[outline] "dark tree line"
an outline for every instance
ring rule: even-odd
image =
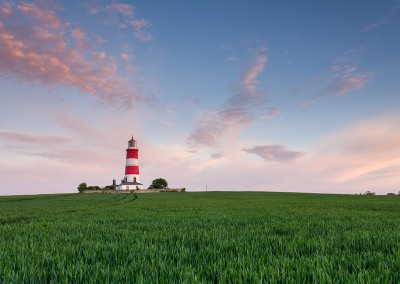
[[[103,187],[97,186],[89,186],[84,182],[80,184],[79,184],[77,188],[79,192],[82,192],[86,190],[113,190],[116,188],[112,185],[108,185]]]

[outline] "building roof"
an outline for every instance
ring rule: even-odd
[[[124,182],[118,185],[116,186],[125,185],[143,185],[143,184],[136,182]]]

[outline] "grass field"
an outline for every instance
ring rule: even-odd
[[[0,283],[143,283],[302,283],[306,282],[325,283],[400,283],[400,198],[387,196],[355,196],[278,193],[256,193],[208,192],[201,193],[119,194],[83,194],[0,197]]]

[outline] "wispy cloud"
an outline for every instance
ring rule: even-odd
[[[193,130],[188,139],[188,144],[190,148],[196,148],[201,145],[210,146],[217,146],[221,138],[225,135],[230,131],[238,130],[242,127],[251,124],[252,119],[244,108],[235,108],[227,109],[229,108],[216,111],[204,111],[200,116],[197,123],[197,127]]]
[[[104,52],[93,52],[89,58],[84,51],[89,47],[89,42],[85,32],[78,28],[72,29],[58,17],[55,12],[34,3],[30,4],[12,5],[1,3],[0,24],[0,71],[4,74],[15,76],[25,81],[44,84],[76,87],[85,93],[92,94],[102,102],[112,105],[122,105],[127,107],[131,106],[132,100],[140,100],[140,93],[130,85],[127,78],[119,76],[115,59],[109,56]],[[68,44],[70,37],[75,38],[76,45]],[[15,21],[7,20],[11,17],[21,21]]]
[[[323,83],[319,90],[315,91],[311,97],[302,103],[302,107],[307,106],[312,104],[322,97],[329,96],[341,96],[363,89],[373,78],[373,72],[364,72],[360,70],[360,66],[355,59],[363,52],[365,48],[359,48],[357,49],[349,50],[334,60],[329,69],[329,73],[328,78],[325,78]]]
[[[345,182],[363,178],[400,165],[400,117],[397,115],[393,115],[361,122],[352,125],[342,131],[330,135],[321,140],[314,158],[310,162],[309,167],[314,169],[320,175],[329,176],[331,180],[338,182]]]
[[[131,58],[129,54],[125,53],[121,53],[120,58],[124,60],[125,61],[131,61]]]
[[[48,135],[47,134],[31,133],[18,132],[14,131],[0,130],[0,138],[5,141],[7,141],[12,143],[16,142],[20,145],[27,145],[31,144],[44,145],[55,145],[64,144],[70,142],[70,139],[62,136]]]
[[[361,28],[360,32],[369,32],[375,30],[380,27],[385,25],[389,22],[390,18],[394,16],[396,13],[400,12],[400,4],[398,4],[392,8],[385,16],[378,20],[372,23],[368,24]]]
[[[237,132],[243,127],[251,124],[254,119],[252,112],[255,109],[264,101],[266,94],[263,92],[257,92],[258,83],[257,78],[264,70],[267,59],[266,54],[257,54],[254,62],[247,72],[244,73],[240,81],[241,87],[240,91],[230,96],[225,102],[221,109],[215,110],[204,111],[198,119],[197,125],[188,138],[188,146],[193,149],[202,146],[217,146],[221,138],[230,132]]]
[[[266,161],[273,162],[283,162],[292,161],[304,156],[304,153],[290,150],[288,150],[285,146],[281,145],[264,145],[260,146],[255,146],[251,148],[242,150],[246,152],[255,154],[262,158]]]
[[[87,5],[88,12],[93,15],[97,15],[101,16],[101,21],[103,24],[115,27],[119,29],[132,29],[132,35],[139,40],[143,42],[148,41],[153,39],[153,35],[149,32],[145,30],[151,26],[151,22],[147,19],[140,19],[136,18],[135,13],[135,7],[129,4],[119,3],[114,3],[105,6],[97,5]]]
[[[245,74],[242,83],[246,91],[246,95],[249,96],[255,96],[256,94],[256,88],[258,84],[258,82],[256,79],[257,77],[263,70],[267,61],[267,57],[264,55],[258,55],[254,64]]]
[[[266,112],[266,114],[262,116],[259,116],[259,118],[263,118],[272,119],[280,116],[281,114],[281,110],[277,107],[267,107]]]
[[[59,28],[61,24],[60,20],[55,13],[55,12],[47,9],[43,9],[33,3],[23,3],[21,4],[16,6],[18,10],[19,10],[25,14],[25,15],[30,16],[35,19],[41,22],[42,25],[49,28]]]
[[[118,165],[118,161],[123,162],[125,141],[129,140],[131,128],[138,129],[138,123],[129,121],[134,110],[128,110],[116,116],[115,111],[109,108],[101,110],[102,116],[91,121],[84,118],[75,107],[69,107],[61,103],[56,107],[52,108],[43,107],[42,113],[47,119],[53,123],[57,130],[57,134],[46,132],[19,131],[7,129],[0,129],[0,152],[11,158],[3,159],[0,164],[12,166],[19,165],[23,166],[39,159],[45,163],[52,161],[64,164],[75,164],[76,167],[94,167],[99,168],[110,167],[110,164]],[[112,129],[112,135],[110,135],[110,129]],[[137,130],[134,134],[139,135]]]
[[[77,48],[82,51],[86,50],[89,48],[90,44],[89,40],[85,32],[78,28],[71,30],[71,34],[75,39]]]
[[[111,13],[118,13],[123,15],[129,18],[132,18],[133,16],[134,8],[132,5],[120,3],[112,3],[114,4],[107,5],[105,8],[105,10]]]

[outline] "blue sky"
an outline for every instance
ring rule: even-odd
[[[171,187],[184,187],[191,190],[236,190],[256,190],[336,193],[359,193],[368,190],[383,194],[400,190],[400,98],[399,93],[400,51],[400,1],[279,1],[100,1],[0,1],[0,96],[1,100],[0,129],[0,175],[3,185],[0,194],[22,194],[76,192],[76,186],[82,182],[103,186],[123,177],[126,143],[132,135],[139,141],[141,179],[147,187],[154,178],[162,177],[168,180]]]

